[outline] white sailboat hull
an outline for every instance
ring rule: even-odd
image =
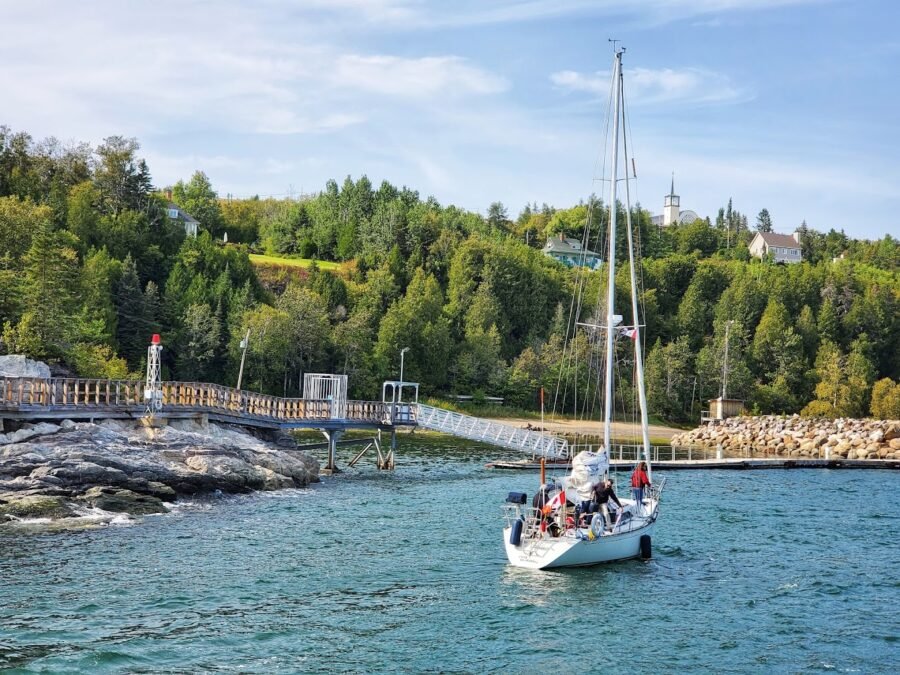
[[[557,537],[552,537],[545,533],[531,538],[523,537],[518,545],[510,543],[512,527],[506,527],[503,531],[505,548],[508,560],[514,566],[539,570],[569,567],[588,566],[603,563],[637,558],[641,556],[641,538],[645,535],[651,535],[654,529],[657,515],[658,503],[655,499],[645,505],[650,516],[640,519],[643,523],[635,523],[633,528],[622,531],[614,530],[612,534],[604,534],[592,540],[588,538],[586,529],[572,529]]]

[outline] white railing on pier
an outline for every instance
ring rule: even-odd
[[[524,452],[537,456],[556,458],[566,458],[568,454],[568,443],[565,439],[538,431],[522,429],[511,425],[478,418],[418,403],[417,424],[422,427],[464,438]]]

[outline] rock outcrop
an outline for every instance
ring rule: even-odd
[[[691,431],[673,435],[671,445],[678,447],[695,447],[715,449],[721,446],[725,456],[771,454],[782,456],[813,458],[878,459],[900,459],[900,421],[895,420],[806,418],[795,415],[788,417],[780,416],[736,417],[710,422]]]
[[[154,429],[137,426],[133,421],[108,421],[99,424],[73,423],[24,425],[20,430],[0,435],[0,527],[5,522],[37,518],[76,518],[99,512],[141,515],[166,511],[165,503],[184,495],[195,495],[217,491],[235,493],[303,486],[318,480],[318,461],[298,450],[288,450],[231,427],[177,420],[169,426]]]
[[[29,359],[23,355],[17,355],[0,355],[0,377],[46,378],[51,378],[51,373],[49,366],[45,363]]]

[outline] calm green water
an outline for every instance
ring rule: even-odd
[[[210,499],[134,525],[63,534],[0,533],[0,667],[25,672],[502,672],[900,672],[900,587],[896,473],[869,471],[682,472],[670,474],[651,560],[545,574],[507,567],[500,538],[500,502],[511,489],[535,490],[536,475],[487,471],[482,463],[501,455],[488,449],[401,447],[397,472],[380,474],[369,465],[306,490]]]

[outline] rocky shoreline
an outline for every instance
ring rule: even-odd
[[[143,427],[132,420],[108,420],[98,424],[63,421],[59,424],[27,424],[17,431],[0,435],[0,529],[37,523],[59,528],[96,526],[135,516],[166,512],[179,497],[216,493],[234,493],[300,487],[319,480],[318,460],[296,449],[296,444],[287,436],[264,440],[234,427],[190,420],[174,420],[162,428]]]
[[[720,421],[713,421],[688,432],[675,434],[670,443],[676,447],[691,447],[715,450],[721,445],[724,456],[745,456],[749,454],[766,454],[790,457],[861,459],[900,459],[900,421],[892,420],[856,419],[842,418],[838,419],[806,418],[794,415],[789,417],[777,416],[735,417]]]

